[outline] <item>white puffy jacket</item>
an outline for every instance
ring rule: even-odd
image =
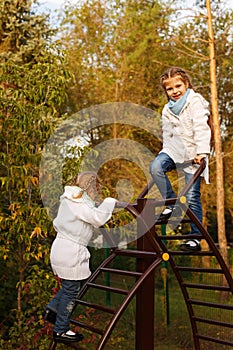
[[[75,186],[66,186],[64,193],[60,199],[60,204],[57,216],[53,222],[57,235],[52,245],[50,256],[51,263],[54,274],[61,278],[71,280],[82,280],[88,278],[91,273],[89,266],[89,262],[90,254],[87,246],[93,234],[93,227],[100,227],[110,219],[115,206],[116,200],[113,198],[107,198],[97,207],[95,207],[94,202],[84,193],[81,198],[75,198],[81,189]]]
[[[161,152],[167,153],[172,158],[175,163],[182,163],[187,160],[193,159],[196,154],[210,154],[210,147],[211,131],[208,123],[208,119],[210,114],[209,109],[209,104],[203,97],[203,96],[191,89],[186,102],[178,117],[170,111],[167,103],[164,107],[162,113],[163,146]],[[194,166],[186,168],[185,171],[189,173],[194,173],[197,168],[196,164]]]

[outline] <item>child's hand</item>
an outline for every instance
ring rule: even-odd
[[[116,200],[115,207],[120,208],[125,208],[126,207],[128,203],[124,202],[123,202]]]
[[[206,157],[206,154],[198,154],[200,155],[196,155],[194,158],[194,163],[199,164],[200,164],[202,159]]]

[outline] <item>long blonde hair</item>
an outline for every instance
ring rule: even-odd
[[[100,179],[96,173],[92,171],[86,171],[76,175],[70,184],[72,186],[77,186],[82,190],[76,195],[78,196],[73,196],[74,199],[77,199],[82,197],[83,192],[86,192],[88,196],[92,197],[91,196],[91,192],[92,194],[93,190],[96,190],[98,186],[99,183],[100,185]]]

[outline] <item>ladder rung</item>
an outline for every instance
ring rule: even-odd
[[[232,290],[228,287],[223,286],[209,285],[198,284],[188,283],[182,283],[183,286],[187,288],[193,288],[204,289],[213,290],[226,291],[230,291]]]
[[[155,225],[170,224],[175,225],[179,225],[181,223],[189,223],[192,221],[188,218],[182,218],[184,219],[180,218],[174,219],[172,218],[164,220],[160,220],[158,217],[157,221],[155,217]]]
[[[215,343],[217,343],[225,345],[229,345],[233,346],[233,342],[225,340],[222,340],[217,338],[201,335],[197,334],[196,336],[200,339],[201,339],[214,342]]]
[[[107,286],[97,284],[89,282],[87,282],[87,285],[91,287],[107,291],[115,292],[115,293],[127,295],[129,292],[125,290],[117,288],[115,288]]]
[[[197,322],[207,323],[210,324],[220,326],[226,327],[233,328],[233,324],[231,323],[224,322],[215,320],[207,319],[199,317],[193,317],[193,320]]]
[[[103,311],[108,313],[115,314],[115,310],[101,305],[85,301],[81,300],[76,300],[76,303],[81,305],[89,307],[95,309]]]
[[[104,330],[102,330],[98,328],[94,327],[83,322],[81,322],[77,320],[71,319],[70,322],[75,325],[88,330],[98,334],[102,335],[104,334]]]
[[[200,301],[201,300],[188,299],[187,302],[192,304],[195,305],[211,307],[223,309],[229,310],[233,310],[233,305],[223,304],[214,303],[210,302]]]
[[[160,235],[158,236],[160,240],[179,240],[190,239],[190,234],[185,235],[183,234],[181,235]],[[203,239],[203,236],[198,234],[199,235],[195,235],[193,234],[191,238],[194,239]]]
[[[118,256],[128,256],[132,257],[146,259],[144,258],[149,258],[154,259],[159,257],[157,253],[152,251],[151,252],[147,251],[131,250],[126,249],[122,249],[120,250],[116,250],[115,253]]]
[[[206,268],[192,267],[178,266],[174,267],[178,270],[183,271],[195,272],[199,272],[212,273],[223,274],[223,270],[214,268],[210,269],[212,268]]]
[[[127,271],[118,269],[106,268],[101,268],[100,270],[103,272],[119,274],[127,276],[138,277],[139,277],[143,274],[138,272],[132,271]]]
[[[211,251],[176,251],[168,250],[168,253],[172,255],[184,255],[191,256],[189,255],[196,256],[214,256],[214,253]]]

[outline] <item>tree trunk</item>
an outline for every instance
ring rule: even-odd
[[[207,229],[207,196],[207,191],[203,191],[202,194],[202,206],[203,216],[202,223],[205,229]],[[203,256],[202,259],[202,263],[205,268],[209,268],[211,263],[211,257],[209,256]],[[203,241],[202,239],[201,244],[202,249],[207,251],[209,248],[208,244],[204,239]]]
[[[224,203],[224,193],[223,170],[222,145],[218,107],[217,79],[216,76],[216,65],[215,48],[214,35],[212,21],[212,16],[210,0],[206,0],[207,18],[208,24],[209,46],[210,70],[210,88],[211,94],[212,116],[214,135],[214,139],[216,159],[216,175],[217,207],[217,216],[218,238],[219,245],[221,254],[228,266],[227,242],[225,230]]]

